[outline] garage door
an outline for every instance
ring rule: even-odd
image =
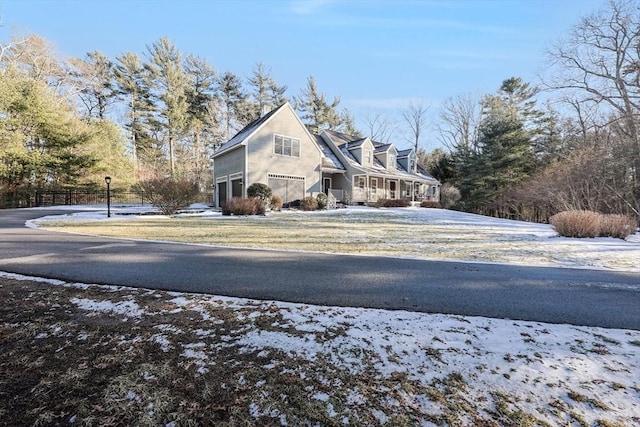
[[[268,185],[274,194],[282,197],[284,203],[288,203],[297,200],[303,200],[305,193],[305,178],[303,177],[284,175],[268,174]]]

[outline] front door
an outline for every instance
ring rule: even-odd
[[[392,199],[396,199],[397,197],[396,192],[397,194],[396,186],[396,182],[394,181],[389,181],[389,186],[390,198]]]
[[[324,194],[329,194],[329,190],[332,188],[332,179],[327,177],[326,177],[324,178],[323,179],[323,190]]]

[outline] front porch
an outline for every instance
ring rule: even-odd
[[[432,201],[439,201],[439,185],[435,183],[431,183],[423,181],[407,180],[396,178],[378,177],[362,175],[355,177],[351,187],[345,190],[326,188],[325,192],[334,196],[336,200],[341,201],[346,204],[357,204],[374,203],[381,199],[405,199],[412,202],[419,202],[427,200]]]

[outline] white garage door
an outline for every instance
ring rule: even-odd
[[[268,177],[268,185],[274,194],[282,197],[284,203],[288,203],[297,200],[303,200],[305,193],[305,178],[303,177],[285,175],[269,174]]]

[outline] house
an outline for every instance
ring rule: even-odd
[[[356,137],[329,130],[324,131],[319,135],[311,134],[288,102],[249,124],[214,153],[215,206],[220,207],[233,197],[246,197],[246,188],[253,183],[265,183],[287,203],[324,192],[330,199],[348,204],[363,204],[386,198],[391,199],[404,198],[412,201],[429,200],[439,200],[440,183],[417,165],[417,157],[413,149],[398,151],[394,145],[376,142],[366,137]]]

